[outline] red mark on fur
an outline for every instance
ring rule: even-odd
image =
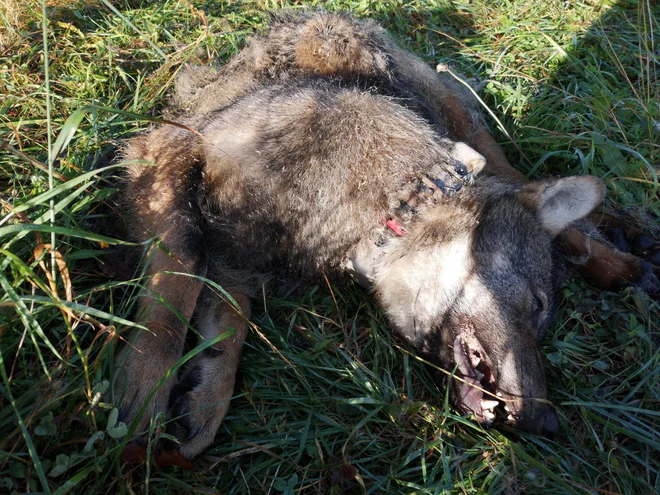
[[[386,226],[393,231],[396,235],[400,237],[404,235],[406,233],[396,219],[390,218],[386,221]]]

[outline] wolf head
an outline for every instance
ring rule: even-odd
[[[513,186],[488,177],[481,178],[461,197],[426,209],[407,227],[407,233],[386,246],[384,254],[375,258],[371,276],[374,290],[392,325],[421,351],[449,371],[456,370],[451,385],[452,402],[464,413],[473,413],[480,422],[489,423],[498,415],[514,427],[538,434],[553,435],[558,428],[556,415],[546,401],[546,384],[539,346],[555,316],[558,261],[552,239],[572,223],[588,215],[602,200],[605,188],[600,180],[586,176],[528,183],[524,186]]]

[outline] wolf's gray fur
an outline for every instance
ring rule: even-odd
[[[603,198],[603,186],[596,178],[584,177],[516,185],[485,175],[474,178],[485,164],[484,157],[459,140],[474,144],[482,126],[454,83],[436,74],[415,56],[398,48],[380,26],[326,12],[278,16],[266,35],[253,38],[242,52],[221,68],[189,68],[179,77],[175,101],[182,109],[179,127],[164,125],[130,141],[124,158],[158,164],[131,166],[126,196],[135,233],[144,240],[157,235],[166,249],[153,252],[150,287],[187,319],[196,310],[206,339],[222,331],[218,326],[233,315],[231,305],[208,301],[197,278],[162,274],[163,270],[207,276],[230,290],[245,314],[249,314],[248,294],[254,291],[251,275],[281,270],[308,279],[321,272],[339,279],[351,273],[374,294],[396,332],[447,370],[458,369],[451,386],[454,405],[487,424],[494,418],[495,404],[512,425],[532,432],[552,434],[558,429],[555,412],[545,402],[545,380],[538,344],[554,317],[557,263],[552,239],[571,223],[587,215]],[[234,317],[240,335],[223,345],[230,359],[205,355],[192,364],[190,374],[178,383],[172,377],[156,394],[151,409],[179,416],[181,452],[193,457],[211,442],[231,396],[240,345],[248,327]],[[133,344],[141,353],[126,345],[116,362],[127,371],[119,376],[124,417],[133,418],[152,388],[182,353],[186,329],[169,308],[146,296],[141,299],[141,318],[155,334],[135,334]]]

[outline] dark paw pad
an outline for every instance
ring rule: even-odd
[[[644,234],[640,234],[634,238],[632,242],[634,247],[635,251],[642,254],[651,251],[658,243],[655,239],[648,235]]]
[[[660,281],[654,272],[652,264],[645,261],[640,262],[641,272],[639,281],[636,285],[649,294],[655,297],[660,296]]]
[[[190,414],[190,407],[188,393],[201,383],[201,372],[197,367],[188,372],[173,389],[169,399],[170,413],[170,417],[174,419],[170,423],[171,434],[182,440],[188,440],[193,437],[198,433],[198,429],[192,425],[189,418]]]
[[[640,257],[644,258],[649,262],[660,267],[660,242],[649,235],[641,234],[632,239],[632,246],[635,254]]]
[[[468,175],[469,171],[466,165],[461,162],[457,162],[456,161],[455,170],[460,176],[464,177]]]
[[[168,426],[169,430],[168,432],[182,440],[190,438],[192,426],[189,420],[190,405],[189,405],[188,394],[178,396],[172,405],[170,412],[172,419]]]
[[[608,238],[613,245],[620,251],[626,252],[630,252],[630,245],[626,239],[623,230],[617,228],[611,227],[606,230],[605,233]]]
[[[169,423],[173,426],[167,431],[182,441],[189,441],[198,434],[201,428],[190,421],[190,406],[187,394],[180,398],[172,409],[171,413],[173,420]]]
[[[169,401],[169,407],[174,408],[177,401],[200,384],[201,382],[201,373],[199,369],[195,368],[188,372],[173,388],[170,394]]]
[[[660,249],[656,249],[658,250],[653,251],[646,259],[651,263],[657,266],[660,266]]]

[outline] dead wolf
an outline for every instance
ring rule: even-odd
[[[180,126],[162,125],[129,141],[123,157],[131,163],[125,189],[126,217],[139,241],[157,238],[150,256],[148,290],[141,296],[138,318],[150,331],[134,332],[116,358],[116,382],[123,420],[133,420],[158,382],[182,355],[188,324],[192,316],[202,339],[210,339],[232,327],[236,334],[193,358],[182,377],[172,376],[155,393],[138,431],[144,430],[149,416],[162,411],[176,424],[181,454],[192,458],[211,443],[229,405],[242,345],[247,334],[251,300],[267,273],[284,272],[310,280],[322,273],[339,281],[352,275],[376,297],[394,331],[445,369],[456,372],[449,389],[456,408],[487,425],[498,416],[519,429],[552,436],[558,429],[557,417],[548,402],[539,345],[555,316],[558,261],[555,239],[558,235],[571,254],[586,253],[585,236],[569,226],[593,212],[603,200],[604,186],[599,179],[587,176],[523,183],[479,118],[460,85],[402,49],[376,23],[323,12],[274,15],[269,32],[251,39],[243,50],[222,68],[191,67],[179,76],[175,96]],[[583,269],[590,278],[605,287],[654,276],[638,259],[594,241]],[[236,304],[210,290],[199,277],[210,279],[227,290]]]

